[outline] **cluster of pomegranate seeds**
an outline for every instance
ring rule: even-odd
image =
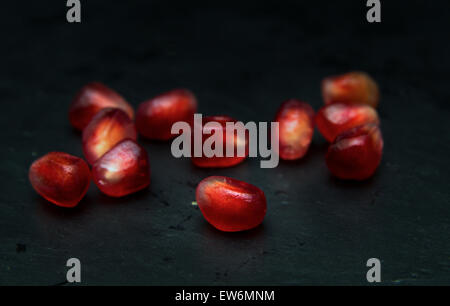
[[[366,124],[351,129],[339,135],[329,147],[326,157],[326,163],[332,174],[339,178],[344,179],[363,180],[372,176],[377,168],[381,160],[383,145],[383,141],[381,133],[377,125],[373,124]]]
[[[95,115],[97,113],[101,110],[109,107],[122,109],[123,111],[127,113],[130,118],[134,119],[134,111],[131,105],[127,103],[125,99],[113,90],[102,84],[97,82],[93,82],[84,86],[76,95],[69,109],[69,120],[73,127],[82,131],[88,124]]]
[[[230,167],[238,164],[244,161],[248,155],[248,132],[244,135],[238,135],[238,133],[230,133],[226,128],[226,123],[230,122],[234,123],[238,121],[228,116],[209,116],[203,118],[203,130],[199,132],[206,136],[202,138],[202,147],[207,139],[216,133],[220,132],[223,136],[222,153],[222,157],[216,156],[208,157],[203,155],[204,153],[202,150],[202,156],[198,157],[194,157],[194,152],[192,149],[191,160],[195,166],[209,168],[217,168]],[[233,157],[226,157],[226,149],[227,145],[233,146]],[[242,146],[245,154],[244,156],[238,156],[238,147]],[[219,126],[211,127],[205,125],[210,122],[217,122]],[[192,135],[191,143],[194,143],[194,139]]]
[[[171,133],[173,123],[183,121],[192,124],[197,107],[196,97],[187,89],[176,89],[162,94],[140,104],[136,118],[136,128],[133,121],[134,109],[118,94],[101,83],[90,83],[80,90],[71,104],[69,114],[70,122],[74,127],[83,131],[82,140],[84,156],[92,166],[92,177],[99,190],[108,196],[121,197],[138,191],[150,185],[150,165],[146,150],[136,142],[138,131],[145,139],[168,140],[176,136]],[[326,164],[333,175],[342,179],[363,180],[372,176],[379,165],[382,157],[383,141],[379,126],[379,119],[375,108],[378,104],[379,94],[377,85],[371,77],[361,71],[325,78],[322,83],[322,91],[325,104],[316,114],[309,104],[293,98],[282,103],[274,119],[279,123],[279,156],[287,161],[304,157],[311,143],[315,125],[330,144],[326,157]],[[267,207],[265,195],[259,188],[245,182],[222,176],[212,176],[201,180],[196,189],[196,201],[205,219],[218,230],[229,232],[248,230],[261,224],[265,216]],[[91,179],[91,172],[88,165],[80,158],[61,152],[52,152],[36,160],[30,167],[29,178],[34,189],[45,198],[59,206],[75,207],[86,193]],[[227,129],[227,122],[237,123],[236,119],[226,116],[212,116],[204,118],[201,134],[205,136],[222,133],[222,156],[209,155],[196,156],[193,149],[191,161],[198,167],[217,168],[234,166],[244,161],[249,153],[249,134],[241,135],[234,130],[232,134]],[[227,157],[227,145],[233,148],[233,157]],[[211,139],[202,137],[202,146]],[[221,149],[213,147],[214,154]],[[242,147],[244,155],[239,156]],[[194,135],[190,143],[195,143]],[[216,125],[206,125],[212,122]]]
[[[73,207],[77,205],[79,201],[83,198],[87,191],[91,180],[89,167],[84,160],[66,153],[60,152],[51,152],[33,162],[29,170],[29,179],[36,192],[49,201],[59,206],[68,207]]]
[[[82,142],[84,155],[89,164],[92,164],[119,142],[127,138],[135,140],[137,139],[136,129],[134,123],[126,113],[120,109],[116,108],[105,108],[95,115],[83,131],[82,136]]]
[[[359,104],[368,105],[374,107],[378,106],[379,96],[379,90],[376,83],[368,74],[361,72],[351,72],[341,75],[325,78],[322,82],[322,93],[325,104],[341,103],[346,104]]]
[[[106,195],[114,197],[121,197],[135,192],[147,187],[150,183],[150,165],[147,154],[144,148],[131,139],[126,139],[119,143],[97,160],[93,166],[92,171],[93,180],[100,190]]]
[[[176,89],[157,96],[145,102],[141,103],[138,109],[136,119],[136,123],[139,134],[148,139],[167,140],[177,136],[171,133],[172,126],[175,122],[182,121],[192,123],[194,114],[197,109],[197,101],[194,95],[189,90],[183,89]]]
[[[146,151],[136,143],[137,133],[133,120],[134,116],[134,110],[121,96],[111,89],[100,83],[94,82],[86,85],[77,93],[69,109],[69,118],[72,125],[82,131],[82,144],[83,152],[89,164],[93,165],[92,174],[95,183],[103,193],[116,197],[124,196],[142,189],[150,184],[150,165]],[[30,182],[36,191],[45,198],[59,206],[70,207],[75,207],[86,193],[91,179],[91,172],[86,162],[79,158],[66,153],[52,152],[35,161],[30,168],[29,175]]]
[[[286,160],[294,160],[303,157],[306,153],[310,145],[313,136],[314,128],[314,111],[310,105],[304,102],[295,99],[291,99],[282,103],[275,117],[275,121],[279,123],[279,157]]]
[[[376,82],[367,74],[360,72],[351,72],[339,76],[329,77],[322,82],[322,93],[326,105],[319,110],[315,118],[316,124],[323,137],[331,142],[326,157],[326,163],[331,173],[338,178],[354,180],[363,180],[372,176],[380,164],[383,147],[383,141],[379,125],[379,118],[375,108],[378,104],[379,92]]]
[[[262,190],[255,186],[242,181],[222,176],[212,176],[206,178],[199,183],[196,190],[196,201],[203,215],[208,222],[216,228],[222,231],[231,232],[241,231],[251,229],[259,225],[263,220],[267,209],[265,196]]]
[[[317,127],[326,140],[332,142],[340,133],[357,126],[370,123],[379,124],[379,119],[376,110],[370,106],[364,105],[329,104],[323,107],[318,111],[315,120]]]

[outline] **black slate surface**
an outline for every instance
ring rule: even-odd
[[[66,260],[75,256],[82,261],[82,284],[216,285],[333,284],[366,284],[366,260],[374,256],[382,261],[382,284],[450,284],[449,101],[449,5],[442,1],[382,1],[382,24],[367,24],[365,1],[210,2],[136,1],[82,1],[82,24],[67,24],[65,1],[5,1],[0,4],[0,102],[0,170],[0,284],[65,284]],[[281,101],[293,97],[308,101],[316,110],[321,106],[320,81],[325,76],[356,69],[367,71],[379,82],[382,94],[379,110],[385,144],[382,164],[373,178],[361,183],[339,181],[331,177],[323,160],[327,145],[317,130],[309,154],[298,162],[281,162],[276,169],[260,169],[258,159],[251,159],[234,168],[215,170],[196,169],[187,159],[174,159],[170,153],[170,143],[141,141],[149,152],[152,168],[152,183],[149,189],[121,199],[112,199],[102,195],[93,184],[77,209],[62,209],[49,204],[34,192],[27,179],[28,167],[34,159],[56,149],[82,157],[80,135],[72,130],[67,117],[68,106],[75,92],[84,84],[93,80],[102,81],[122,94],[136,107],[140,102],[161,92],[177,87],[189,87],[198,97],[202,114],[226,114],[244,121],[270,121]],[[268,212],[263,225],[252,231],[231,234],[219,232],[206,223],[199,210],[192,206],[196,184],[208,175],[226,175],[255,184],[264,190],[268,201]]]

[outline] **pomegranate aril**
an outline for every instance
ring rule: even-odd
[[[47,200],[59,206],[66,207],[75,207],[87,192],[91,179],[89,167],[84,160],[75,156],[62,152],[51,152],[33,162],[29,170],[29,179],[35,191]]]
[[[203,118],[203,130],[195,133],[203,133],[202,142],[202,148],[205,141],[216,133],[222,133],[223,137],[222,150],[222,156],[216,156],[208,157],[204,155],[202,149],[202,156],[198,157],[194,157],[194,150],[192,150],[192,155],[191,159],[194,165],[199,167],[214,168],[230,167],[238,164],[244,161],[248,155],[248,133],[246,130],[244,136],[239,133],[230,133],[226,128],[226,123],[229,122],[234,123],[238,121],[228,116],[208,116]],[[226,148],[228,144],[234,147],[233,153],[234,152],[233,156],[226,157]],[[212,128],[204,126],[210,122],[217,122],[220,126],[220,128]],[[239,151],[237,146],[244,146],[244,156],[238,156]],[[191,145],[194,144],[194,139],[192,135]]]
[[[136,128],[133,122],[127,114],[121,110],[116,108],[106,108],[97,113],[88,125],[83,131],[82,139],[83,151],[87,161],[92,164],[119,142],[125,139],[131,139],[136,140],[137,138]]]
[[[363,180],[372,176],[379,165],[381,160],[383,147],[383,141],[381,133],[378,126],[374,124],[366,124],[349,130],[339,135],[329,147],[326,157],[326,163],[331,173],[335,176],[342,179]]]
[[[144,148],[133,140],[127,139],[119,143],[106,153],[93,165],[92,172],[94,182],[103,193],[109,196],[116,197],[121,197],[135,192],[147,187],[150,183],[150,165],[147,154]]]
[[[370,123],[379,124],[379,120],[378,115],[375,109],[366,105],[331,104],[323,107],[316,114],[315,120],[317,127],[326,140],[332,142],[336,137],[338,135],[345,131],[357,126]]]
[[[279,157],[286,160],[294,160],[303,157],[306,153],[310,145],[313,136],[314,128],[314,111],[311,106],[304,102],[295,99],[291,99],[282,103],[274,120],[279,123]]]
[[[174,123],[180,121],[187,122],[191,124],[193,120],[193,116],[197,108],[197,102],[195,96],[189,91],[185,89],[176,89],[160,95],[140,104],[137,112],[136,123],[138,131],[145,138],[161,140],[168,140],[176,136],[176,135],[171,134],[171,128]]]
[[[230,232],[241,231],[251,229],[259,225],[263,220],[266,213],[266,199],[262,190],[255,186],[239,180],[221,176],[211,176],[201,181],[197,187],[196,192],[196,201],[203,215],[208,222],[216,228],[222,231]]]
[[[375,81],[367,74],[363,72],[350,72],[341,75],[325,78],[322,82],[322,93],[325,104],[341,103],[348,104],[363,104],[375,107],[378,105],[379,97],[379,90]]]
[[[113,90],[98,82],[93,82],[84,86],[76,95],[70,106],[69,115],[69,119],[72,126],[79,130],[83,130],[95,115],[101,110],[108,107],[115,108],[119,108],[126,112],[132,120],[134,117],[134,111],[131,105],[127,103],[125,99]]]

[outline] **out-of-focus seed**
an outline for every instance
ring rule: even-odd
[[[345,131],[357,126],[370,123],[379,124],[379,119],[376,110],[370,106],[364,105],[331,104],[323,107],[316,113],[315,121],[318,129],[325,139],[331,142],[340,134]]]
[[[72,126],[79,130],[83,130],[94,116],[101,110],[105,108],[119,108],[126,112],[132,120],[134,117],[134,111],[131,105],[127,103],[125,99],[113,90],[98,82],[93,82],[84,86],[76,95],[71,104],[69,111],[69,119]]]
[[[314,111],[310,105],[304,102],[294,99],[284,101],[280,107],[274,120],[279,123],[279,155],[282,159],[289,160],[293,160],[301,158],[305,155],[310,145],[313,136],[314,128]]]
[[[214,135],[214,133],[219,132],[223,135],[222,152],[222,157],[217,156],[209,157],[205,156],[202,149],[202,156],[196,158],[193,151],[191,159],[194,164],[199,167],[214,168],[230,167],[238,164],[244,161],[248,155],[248,134],[246,130],[244,135],[240,135],[237,133],[231,133],[227,132],[226,125],[227,121],[235,124],[236,120],[227,116],[209,116],[203,118],[203,126],[202,124],[203,131],[199,131],[199,133],[203,133],[202,142],[202,147],[206,140]],[[233,156],[227,157],[226,154],[226,149],[227,145],[230,145],[234,148],[233,152]],[[238,146],[240,145],[245,146],[245,156],[238,156]],[[220,128],[210,128],[204,125],[210,122],[217,122],[220,126]],[[192,143],[194,143],[193,135],[192,137]]]
[[[362,72],[352,72],[344,74],[325,78],[322,82],[322,93],[325,104],[341,103],[346,104],[361,104],[377,107],[380,96],[378,86],[374,80],[366,73]]]
[[[195,96],[189,91],[185,89],[176,89],[160,95],[140,104],[137,113],[136,123],[138,132],[145,138],[161,140],[168,140],[176,136],[176,135],[171,134],[171,127],[175,122],[182,121],[192,124],[194,114],[197,108],[197,102]]]

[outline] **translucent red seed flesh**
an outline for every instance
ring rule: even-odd
[[[195,166],[206,168],[221,168],[234,166],[244,161],[248,155],[248,133],[246,132],[244,137],[235,132],[234,134],[227,132],[226,125],[227,121],[234,123],[238,121],[228,116],[208,116],[203,118],[202,122],[203,124],[203,131],[198,131],[197,133],[203,133],[202,142],[202,147],[206,140],[217,132],[221,132],[223,136],[222,151],[222,157],[218,156],[208,157],[204,155],[202,149],[202,156],[198,157],[194,157],[194,150],[192,150],[191,160]],[[233,156],[227,157],[226,154],[226,146],[229,144],[234,147],[234,152]],[[215,128],[209,128],[204,125],[210,122],[216,122],[220,124],[220,131]],[[245,146],[245,156],[238,156],[238,144]],[[191,145],[194,144],[194,139],[192,135]]]
[[[94,163],[92,170],[92,174],[94,182],[103,193],[112,197],[121,197],[142,190],[150,184],[150,165],[147,153],[144,148],[132,140],[127,139],[119,143],[110,150]]]
[[[381,133],[377,125],[373,124],[368,124],[353,128],[339,135],[329,147],[326,157],[326,163],[331,173],[335,176],[342,179],[359,180],[364,180],[370,177],[374,174],[380,163],[382,155],[383,145],[383,141]]]
[[[86,85],[79,90],[72,102],[69,111],[69,119],[72,126],[79,130],[83,130],[97,113],[104,108],[117,108],[121,109],[128,114],[128,115],[132,120],[134,117],[134,111],[131,105],[127,103],[125,99],[113,90],[98,82],[93,82]]]
[[[127,139],[137,140],[137,133],[134,123],[126,113],[119,109],[115,108],[106,108],[97,113],[85,129],[83,130],[82,141],[84,155],[89,164],[93,164],[97,160],[104,154],[122,140]]]
[[[351,72],[346,74],[325,78],[322,82],[322,93],[325,104],[341,103],[346,104],[362,104],[371,106],[375,108],[378,104],[379,98],[379,90],[376,83],[368,74],[361,72]]]
[[[331,104],[323,107],[318,111],[315,117],[315,122],[318,129],[325,139],[331,142],[340,134],[345,131],[360,125],[367,124],[379,124],[379,120],[378,115],[375,109],[366,105]]]
[[[267,209],[265,194],[257,187],[248,183],[230,178],[221,176],[211,176],[201,181],[197,187],[196,192],[196,201],[203,215],[208,222],[216,228],[222,231],[231,232],[242,231],[252,229],[262,223]]]
[[[194,114],[197,109],[197,102],[195,96],[189,91],[185,89],[176,89],[160,95],[140,104],[137,112],[136,123],[139,134],[148,139],[167,140],[174,138],[176,135],[171,134],[171,130],[172,126],[175,122],[182,121],[192,124]]]
[[[91,176],[89,168],[85,161],[75,156],[61,152],[51,152],[33,162],[29,170],[29,180],[36,192],[49,201],[59,206],[66,207],[73,207],[77,205],[87,192],[91,180]]]
[[[314,128],[314,111],[311,106],[304,102],[294,99],[283,102],[278,111],[274,120],[279,123],[279,157],[286,160],[293,160],[301,158],[305,155],[310,145],[313,136]]]

